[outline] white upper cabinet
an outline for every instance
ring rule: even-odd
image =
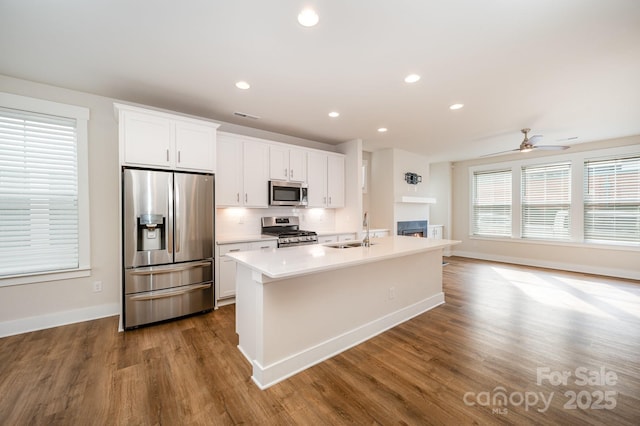
[[[195,123],[177,121],[175,124],[176,146],[176,169],[187,169],[215,171],[216,159],[216,129],[210,126],[194,124]]]
[[[217,164],[215,201],[217,205],[226,206],[241,206],[240,195],[244,191],[243,186],[243,142],[235,138],[231,138],[222,133],[218,135],[217,146]]]
[[[116,103],[115,107],[118,115],[120,138],[120,161],[122,165],[144,166],[171,169],[176,169],[211,172],[215,172],[216,166],[216,130],[219,125],[215,123],[180,116]]]
[[[269,149],[268,145],[260,142],[246,141],[244,144],[244,158],[243,163],[244,177],[244,198],[243,202],[245,207],[268,207],[268,193]]]
[[[342,208],[345,204],[344,200],[345,192],[344,188],[345,170],[345,163],[344,156],[337,154],[325,154],[313,151],[308,153],[308,198],[309,202],[308,207]]]
[[[327,207],[332,208],[342,208],[345,204],[345,161],[344,156],[329,155],[327,163]]]
[[[327,155],[319,152],[309,152],[308,157],[308,207],[327,207]]]
[[[302,149],[290,148],[279,145],[271,145],[269,153],[270,159],[270,179],[286,181],[299,182],[303,183],[307,181],[307,151]]]
[[[268,208],[269,153],[269,145],[238,135],[219,133],[217,147],[218,151],[217,155],[218,163],[216,178],[216,205],[223,207],[236,206]]]

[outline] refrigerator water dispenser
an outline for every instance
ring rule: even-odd
[[[163,250],[166,248],[165,234],[164,230],[165,226],[165,218],[160,214],[142,214],[138,219],[138,251]]]

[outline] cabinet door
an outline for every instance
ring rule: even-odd
[[[289,152],[289,180],[291,181],[305,183],[307,182],[307,151],[299,149],[290,149]]]
[[[344,207],[345,201],[344,202],[345,192],[344,188],[345,166],[345,162],[344,157],[338,156],[333,156],[329,155],[327,163],[327,206],[330,208],[339,208]]]
[[[279,180],[288,180],[289,176],[289,150],[280,146],[270,146],[269,151],[270,160],[270,164],[269,168],[270,172],[269,175],[270,179]]]
[[[269,145],[265,143],[249,141],[244,141],[244,147],[243,172],[244,190],[241,201],[244,202],[244,206],[249,207],[268,207],[268,192],[269,170]]]
[[[443,226],[435,226],[431,227],[432,226],[428,227],[428,238],[437,239],[443,239]]]
[[[220,258],[219,267],[219,291],[217,295],[217,299],[222,299],[235,296],[236,290],[236,262],[225,256]]]
[[[244,243],[239,243],[235,244],[226,244],[218,246],[218,258],[219,262],[218,271],[218,284],[217,288],[218,292],[216,296],[217,300],[234,297],[236,292],[236,262],[224,255],[227,253],[249,250],[250,248],[250,244]]]
[[[316,152],[309,152],[308,155],[307,171],[308,193],[308,207],[327,207],[327,155]]]
[[[123,119],[122,135],[120,136],[124,138],[124,164],[153,166],[167,168],[172,165],[173,157],[173,139],[172,122],[168,119],[138,112],[127,111],[123,113],[122,121]]]
[[[221,206],[240,206],[243,193],[242,181],[243,165],[242,161],[243,147],[243,143],[241,140],[220,135],[217,142],[217,171],[215,179],[215,184],[216,190],[215,197],[216,205]]]
[[[216,131],[213,127],[184,122],[176,122],[176,168],[211,172],[215,172],[216,158]]]

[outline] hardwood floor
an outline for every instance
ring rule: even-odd
[[[233,305],[211,313],[120,334],[114,317],[0,339],[0,425],[61,424],[65,425],[296,424],[565,424],[640,425],[640,286],[637,282],[457,258],[452,258],[444,270],[446,303],[262,392],[250,380],[251,368],[236,348]],[[564,370],[572,373],[565,383],[554,382]],[[604,368],[607,383],[594,382]],[[591,384],[581,384],[583,375],[591,377]],[[503,394],[507,405],[498,405]],[[594,403],[611,408],[595,409]]]

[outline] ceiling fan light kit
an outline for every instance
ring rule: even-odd
[[[535,135],[530,138],[528,137],[528,133],[532,130],[529,128],[522,128],[521,131],[525,137],[518,148],[512,150],[504,151],[485,155],[482,157],[486,157],[514,152],[518,152],[525,153],[530,152],[534,150],[564,150],[569,148],[571,146],[563,145],[536,145],[542,139],[543,135]]]

